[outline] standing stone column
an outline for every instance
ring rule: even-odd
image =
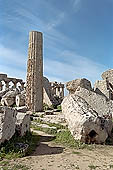
[[[29,44],[28,55],[27,72],[26,90],[26,105],[28,109],[29,110],[35,112],[42,111],[43,109],[43,39],[42,35],[43,36],[41,32],[39,32],[33,31],[29,33]]]

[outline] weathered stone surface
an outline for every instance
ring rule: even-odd
[[[88,89],[88,90],[92,90],[91,84],[90,81],[84,78],[82,79],[77,79],[67,82],[66,87],[70,94],[72,94],[76,91],[78,87],[82,87]]]
[[[27,114],[19,112],[18,111],[16,118],[17,118],[16,123],[16,130],[20,136],[24,136],[26,132],[30,130],[30,115],[26,113]]]
[[[16,106],[18,107],[25,106],[25,94],[18,94],[16,97]]]
[[[12,139],[10,138],[14,135],[15,131],[16,113],[17,114],[16,110],[6,107],[0,107],[0,144],[4,142],[6,140]]]
[[[26,105],[28,109],[29,110],[35,112],[44,110],[43,109],[43,42],[42,33],[40,32],[33,31],[29,33],[29,48],[28,55],[27,72],[26,90]]]
[[[27,111],[27,110],[26,106],[22,106],[20,107],[16,107],[17,112],[19,112],[26,113]]]
[[[4,106],[12,106],[15,102],[16,94],[17,96],[19,92],[16,88],[14,91],[9,91],[3,96],[1,100],[1,104]]]
[[[113,105],[112,101],[108,101],[107,98],[102,95],[100,95],[94,92],[95,91],[90,91],[84,88],[78,88],[75,93],[77,95],[83,98],[92,108],[93,109],[101,116],[104,115],[108,115],[112,116],[113,110]]]
[[[94,91],[99,94],[102,95],[106,96],[108,99],[111,99],[111,93],[109,88],[109,84],[108,81],[104,80],[97,80],[94,85]]]
[[[104,116],[98,116],[98,113],[94,110],[91,107],[85,100],[78,96],[74,94],[71,94],[64,98],[64,99],[62,103],[62,110],[64,114],[70,130],[72,135],[73,135],[76,140],[79,140],[86,143],[104,143],[108,136],[109,126],[109,122],[111,125],[111,119],[109,119],[109,116],[105,118]]]
[[[109,69],[111,70],[108,70],[102,73],[102,75],[101,75],[103,79],[109,81],[112,85],[113,83],[113,69]]]

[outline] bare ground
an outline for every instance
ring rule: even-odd
[[[40,140],[40,144],[37,147],[34,153],[30,156],[22,158],[16,160],[16,163],[20,163],[27,166],[31,170],[77,170],[75,169],[84,170],[94,170],[92,169],[101,170],[109,170],[113,169],[113,146],[98,145],[95,149],[91,150],[85,149],[78,149],[80,150],[65,147],[61,145],[56,144],[52,142],[53,137],[52,135],[48,135],[43,132],[38,131],[34,131],[36,132],[41,136]],[[13,164],[14,162],[12,159],[11,163]]]

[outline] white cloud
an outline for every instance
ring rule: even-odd
[[[5,61],[10,63],[8,64],[12,63],[19,66],[26,64],[26,56],[20,53],[19,51],[12,49],[6,47],[1,44],[0,45],[0,61]]]
[[[74,12],[78,12],[80,10],[81,6],[81,0],[71,0]]]
[[[93,82],[98,79],[101,79],[101,73],[107,69],[104,65],[97,63],[87,58],[76,54],[76,53],[68,51],[64,51],[61,55],[60,57],[63,58],[63,61],[61,61],[45,59],[45,63],[44,68],[45,72],[48,76],[56,77],[56,79],[58,78],[63,82],[64,82],[78,78],[86,78]]]
[[[9,75],[7,76],[21,78],[25,80],[25,76],[26,72],[25,74],[26,65],[27,57],[18,51],[13,49],[8,48],[0,44],[0,73],[4,73]]]

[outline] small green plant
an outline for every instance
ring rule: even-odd
[[[72,154],[80,155],[82,153],[78,152],[73,151]]]
[[[35,130],[43,131],[44,132],[48,134],[53,134],[54,136],[57,132],[57,130],[55,129],[49,128],[45,128],[33,125],[30,126]]]
[[[62,111],[61,105],[58,105],[57,107],[58,111]]]
[[[89,170],[93,170],[97,168],[98,166],[91,165],[87,166],[91,169]]]
[[[78,140],[75,140],[73,136],[71,134],[69,130],[68,129],[64,131],[62,131],[56,134],[56,139],[54,141],[57,143],[63,144],[63,145],[74,148],[78,149],[82,149],[86,148],[90,150],[92,150],[93,149],[95,145],[90,145],[83,143]]]
[[[49,110],[49,106],[48,105],[44,103],[43,105],[43,109],[44,111]]]

